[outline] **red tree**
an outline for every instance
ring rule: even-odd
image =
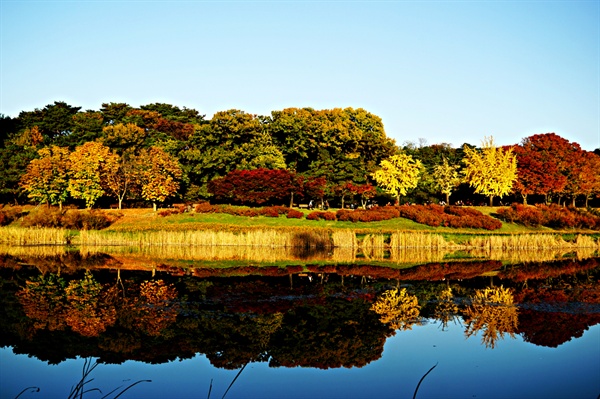
[[[517,157],[518,177],[514,190],[523,195],[525,204],[527,195],[534,194],[545,195],[547,200],[551,195],[573,195],[572,191],[567,186],[568,180],[573,173],[573,161],[583,152],[577,143],[572,143],[554,133],[545,134],[538,134],[525,138],[520,145],[514,148]]]
[[[229,201],[241,204],[254,204],[259,205],[269,202],[282,201],[286,198],[293,197],[294,194],[301,194],[301,179],[293,172],[286,170],[275,170],[261,168],[253,170],[236,170],[229,172],[226,176],[212,180],[208,186],[209,192],[214,195],[215,199],[221,201]]]

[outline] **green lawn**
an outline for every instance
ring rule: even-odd
[[[351,229],[359,233],[382,233],[400,230],[410,231],[436,232],[445,235],[463,235],[467,237],[474,234],[511,234],[534,233],[577,233],[573,231],[559,231],[544,227],[532,228],[504,222],[502,228],[491,231],[480,229],[433,227],[417,223],[407,219],[399,218],[376,222],[344,222],[319,220],[315,221],[304,219],[289,219],[284,216],[276,218],[262,216],[254,217],[235,216],[223,213],[187,213],[161,217],[150,209],[128,209],[121,211],[124,216],[107,230],[120,231],[175,230],[220,229],[232,230],[255,228],[300,228]],[[493,217],[497,207],[476,207],[480,212]],[[305,216],[310,211],[304,210]],[[587,231],[582,231],[586,233],[594,233]]]

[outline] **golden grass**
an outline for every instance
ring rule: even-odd
[[[19,245],[59,244],[64,245],[69,243],[69,231],[65,229],[53,228],[27,228],[7,226],[5,227],[0,227],[0,243]]]
[[[89,231],[82,231],[79,237],[79,245],[105,245],[152,246],[169,246],[173,245],[196,246],[250,246],[280,248],[293,247],[325,247],[332,246],[328,231],[322,230],[299,230],[258,229],[238,232],[226,231],[198,230],[176,231],[115,232]]]
[[[354,230],[334,230],[331,235],[333,246],[337,248],[342,247],[347,247],[354,248],[358,246],[357,241],[356,234]]]
[[[485,248],[516,249],[535,249],[558,248],[598,248],[600,243],[595,241],[592,237],[577,235],[575,242],[567,242],[560,235],[546,234],[518,234],[516,235],[500,235],[480,236],[470,239],[466,244],[467,247]]]
[[[427,248],[445,248],[454,246],[454,244],[447,242],[441,235],[428,233],[402,232],[399,231],[392,233],[390,240],[390,248],[418,248],[422,247]]]

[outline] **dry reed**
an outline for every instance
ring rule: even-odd
[[[331,235],[332,238],[333,246],[337,248],[344,247],[348,247],[355,248],[358,246],[355,231],[351,230],[334,230]]]
[[[447,242],[441,235],[426,233],[402,232],[399,231],[392,234],[390,240],[390,248],[442,248],[453,246],[453,244]]]
[[[23,245],[60,244],[64,245],[69,243],[69,231],[65,229],[53,228],[31,228],[13,227],[10,226],[6,227],[0,227],[0,243],[4,243],[16,245]]]
[[[78,242],[82,245],[118,245],[141,246],[168,246],[173,245],[196,246],[250,246],[280,248],[291,247],[316,247],[331,246],[331,241],[328,232],[320,230],[310,231],[285,231],[273,229],[269,230],[256,229],[241,232],[201,230],[185,231],[170,231],[118,232],[82,231]]]
[[[598,248],[598,243],[594,241],[592,237],[578,235],[573,243],[565,241],[561,236],[549,234],[518,234],[516,235],[493,235],[482,237],[475,237],[468,241],[467,247],[487,248],[514,249],[534,249],[557,248],[583,248],[587,247]]]

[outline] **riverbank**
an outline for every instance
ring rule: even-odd
[[[34,245],[39,244],[159,246],[246,246],[323,248],[328,247],[371,248],[472,248],[527,249],[562,248],[591,248],[600,250],[600,232],[580,229],[558,230],[545,227],[528,227],[512,223],[503,222],[501,228],[493,231],[481,229],[433,227],[402,218],[371,222],[358,222],[327,220],[313,220],[292,218],[257,216],[253,217],[239,216],[223,213],[202,213],[188,212],[163,216],[149,209],[103,210],[115,221],[107,228],[100,230],[74,230],[55,228],[26,228],[21,226],[18,220],[9,226],[0,228],[0,242],[18,245]],[[492,207],[477,207],[483,214],[493,217],[498,208]],[[306,217],[308,211],[302,210]]]

